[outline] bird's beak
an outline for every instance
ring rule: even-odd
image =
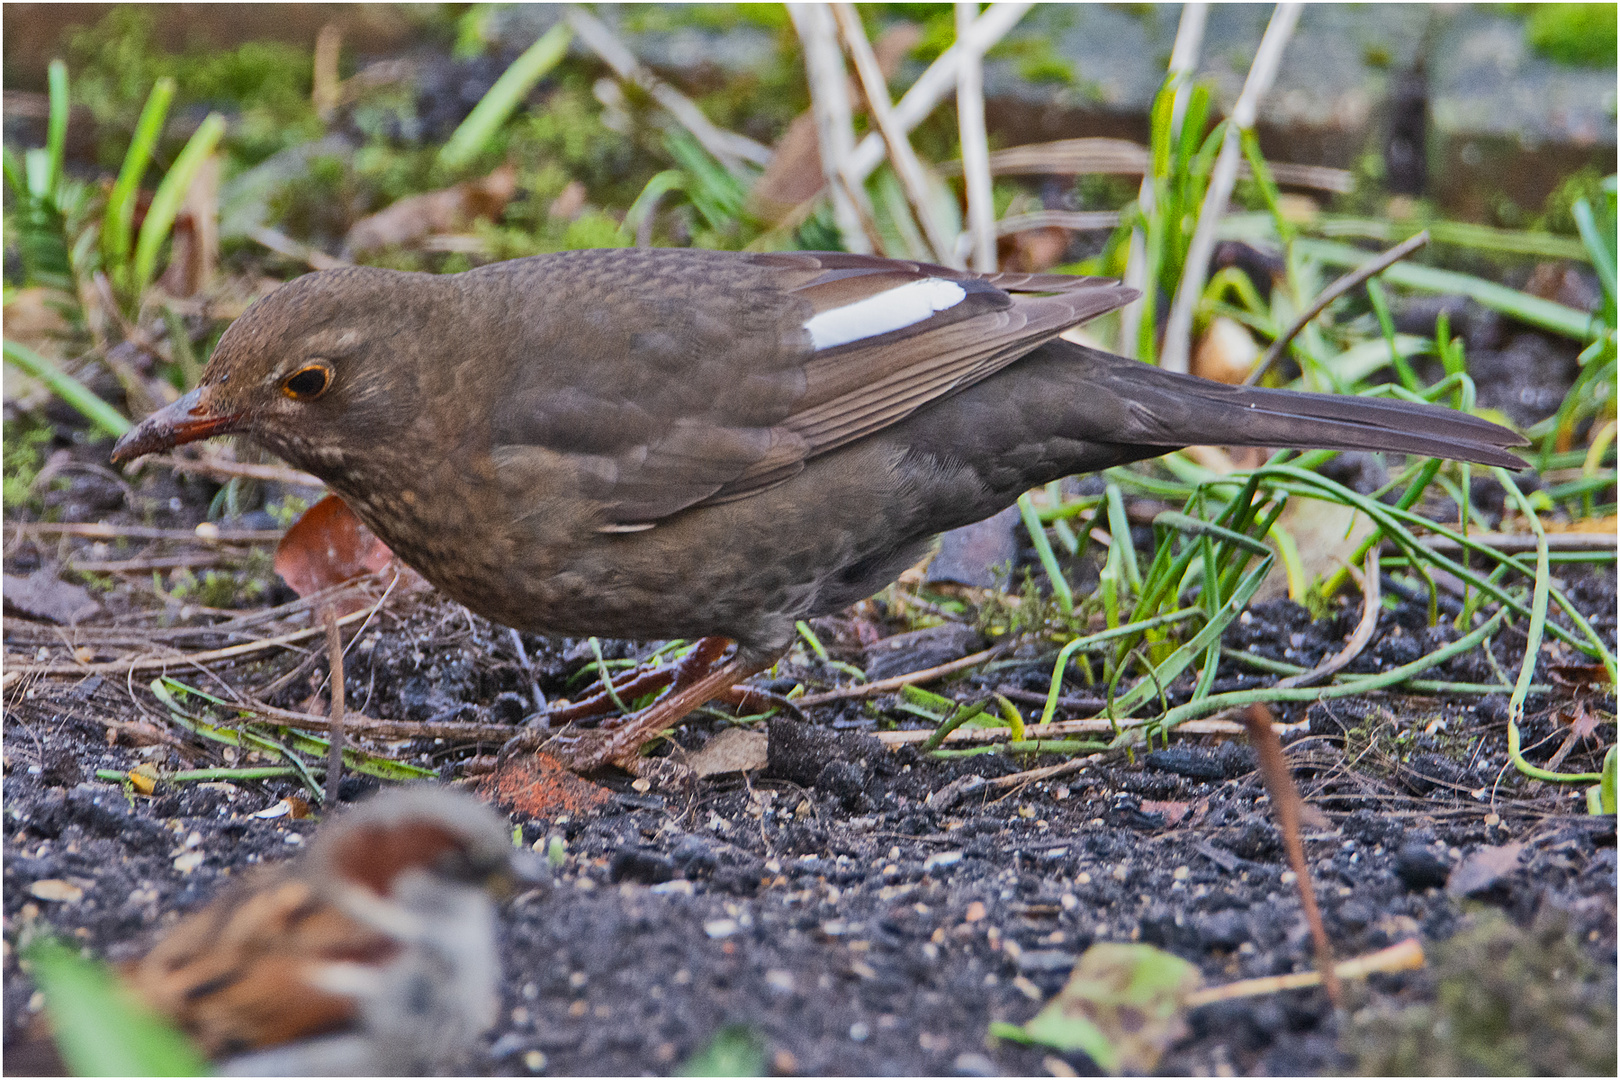
[[[165,450],[208,437],[240,430],[245,415],[239,412],[217,413],[210,405],[210,387],[199,386],[167,406],[151,414],[120,438],[113,448],[111,460],[116,463],[126,462],[146,454]]]

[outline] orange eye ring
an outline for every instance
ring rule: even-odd
[[[317,362],[308,364],[296,371],[285,380],[282,387],[283,393],[294,400],[303,401],[313,400],[323,395],[331,385],[333,373],[329,365]]]

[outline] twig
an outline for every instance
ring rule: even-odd
[[[329,676],[331,699],[329,714],[329,744],[323,803],[328,809],[337,805],[342,769],[342,753],[345,741],[345,688],[342,637],[338,628],[335,605],[329,605],[324,610],[325,631],[329,661]]]
[[[1097,717],[1038,724],[1025,725],[1025,739],[1032,740],[1070,735],[1099,734],[1110,735],[1118,731],[1142,727],[1155,722],[1151,719],[1115,721],[1102,717]],[[949,743],[990,743],[1003,741],[1011,738],[1011,727],[963,727],[950,732],[942,742]],[[1218,718],[1206,718],[1186,722],[1177,726],[1178,731],[1188,734],[1215,735],[1237,735],[1246,732],[1245,725]],[[927,729],[873,732],[874,736],[886,745],[892,747],[926,742],[933,732]],[[1308,720],[1295,725],[1283,725],[1278,729],[1284,732],[1300,731],[1308,725]],[[819,703],[806,699],[798,699],[799,706]]]
[[[1285,975],[1260,977],[1194,991],[1183,1000],[1188,1009],[1216,1002],[1270,994],[1285,990],[1312,987],[1322,983],[1322,972],[1313,971]],[[1407,939],[1376,952],[1338,962],[1331,970],[1338,979],[1361,979],[1376,973],[1390,973],[1422,969],[1425,959],[1421,944],[1417,939]]]
[[[200,664],[230,659],[235,660],[311,638],[324,633],[322,628],[314,627],[249,643],[196,653],[178,653],[172,656],[148,657],[96,663],[51,663],[11,668],[7,673],[8,685],[12,675],[25,676],[85,675],[104,673],[164,670],[176,664]],[[338,625],[347,625],[369,614],[369,608],[339,618]]]
[[[173,529],[102,522],[84,523],[39,523],[13,523],[18,537],[53,535],[65,535],[96,539],[167,540],[233,544],[252,544],[278,541],[282,535],[282,530],[219,530],[199,532],[194,529]]]
[[[741,166],[744,161],[761,167],[769,163],[772,153],[769,148],[742,135],[719,128],[706,117],[694,102],[660,79],[637,60],[631,50],[618,40],[607,26],[584,9],[570,5],[565,16],[582,42],[592,49],[623,80],[639,87],[656,101],[731,173],[745,177],[748,171]]]
[[[850,184],[844,173],[855,146],[852,109],[847,75],[837,42],[835,22],[825,3],[789,3],[787,9],[802,46],[813,115],[817,124],[818,155],[835,218],[846,250],[857,253],[869,253],[874,249],[863,226],[859,204],[866,194],[859,184]],[[819,191],[812,204],[819,199]]]
[[[1282,833],[1291,868],[1294,872],[1302,906],[1311,933],[1318,968],[1329,997],[1336,1009],[1342,1006],[1342,992],[1334,965],[1331,945],[1323,925],[1301,839],[1301,820],[1303,804],[1284,759],[1280,742],[1272,725],[1269,708],[1257,703],[1244,712],[1251,744],[1256,752],[1260,772],[1271,801],[1274,815]]]
[[[146,458],[151,463],[170,467],[174,471],[189,474],[197,473],[234,478],[242,478],[284,483],[289,485],[324,488],[324,481],[308,473],[282,466],[237,462],[211,458],[190,459],[176,456],[159,455]]]
[[[954,241],[944,233],[933,211],[932,195],[924,169],[908,139],[907,130],[895,119],[894,110],[880,66],[853,6],[848,3],[835,3],[831,9],[855,67],[870,113],[885,141],[891,163],[906,193],[936,261],[955,266],[961,263],[956,257]]]
[[[332,269],[350,265],[348,261],[328,254],[294,239],[275,229],[265,226],[254,226],[247,231],[247,237],[270,250],[287,258],[302,262],[316,270]]]
[[[512,725],[460,722],[422,722],[379,719],[351,711],[346,713],[343,723],[344,733],[384,739],[436,739],[478,741],[506,741],[516,730]],[[316,731],[331,731],[331,718],[272,707],[256,701],[232,702],[230,708],[253,712],[276,724]]]
[[[1020,787],[1032,783],[1053,779],[1079,771],[1101,759],[1104,755],[1094,754],[1053,765],[1019,772],[998,777],[987,779],[986,786],[1000,789]]]
[[[1363,607],[1358,625],[1343,649],[1308,671],[1279,680],[1277,687],[1295,687],[1312,685],[1332,675],[1352,662],[1363,650],[1372,637],[1380,610],[1380,576],[1378,563],[1379,555],[1376,547],[1367,553],[1365,570],[1362,575]]]
[[[1179,131],[1207,20],[1208,3],[1197,2],[1184,4],[1168,68],[1168,76],[1179,79],[1172,113],[1171,136],[1173,140]],[[1132,232],[1124,284],[1143,294],[1121,310],[1119,350],[1126,356],[1137,357],[1147,283],[1146,235],[1142,227],[1135,227]],[[1155,178],[1151,166],[1151,155],[1142,147],[1143,178],[1139,191],[1139,208],[1144,221],[1154,213],[1156,201]]]
[[[982,272],[994,272],[997,263],[996,227],[989,159],[983,88],[983,53],[964,45],[958,63],[957,100],[960,136],[968,212],[969,233],[972,239],[972,268]],[[957,0],[955,7],[956,34],[959,43],[969,36],[978,11],[978,3]]]
[[[994,233],[998,236],[1006,236],[1021,232],[1054,227],[1077,231],[1111,230],[1119,225],[1122,216],[1116,211],[1078,211],[1042,210],[1008,216],[995,223]]]
[[[1244,378],[1243,385],[1254,385],[1287,348],[1295,337],[1333,301],[1427,244],[1431,238],[1428,230],[1423,230],[1335,281],[1323,290],[1316,299],[1272,345]]]
[[[1548,533],[1546,538],[1549,551],[1607,551],[1616,549],[1617,538],[1614,532],[1573,533]],[[1469,533],[1468,541],[1508,554],[1533,552],[1537,550],[1537,538],[1534,534]],[[1440,536],[1420,537],[1420,543],[1430,551],[1445,553],[1461,552],[1465,549],[1460,542],[1450,537]]]
[[[1276,8],[1259,47],[1243,89],[1228,121],[1220,152],[1212,172],[1168,320],[1160,353],[1160,367],[1185,374],[1188,367],[1192,321],[1197,302],[1202,294],[1221,219],[1224,214],[1234,186],[1241,155],[1241,135],[1255,124],[1259,102],[1272,85],[1284,49],[1300,16],[1300,3],[1279,3]]]
[[[807,696],[796,700],[796,704],[801,707],[823,704],[828,702],[872,697],[909,686],[933,681],[986,662],[1004,650],[999,645],[952,662],[870,683]]]
[[[955,86],[960,58],[965,49],[984,53],[1001,40],[1034,4],[1029,1],[992,3],[973,24],[968,33],[963,34],[930,65],[894,107],[893,113],[896,124],[907,133],[927,117]],[[879,133],[871,132],[858,143],[850,159],[847,172],[857,185],[863,183],[885,158],[884,139]]]

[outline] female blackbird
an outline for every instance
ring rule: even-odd
[[[552,741],[576,767],[632,762],[645,737],[773,662],[793,640],[795,620],[838,610],[879,590],[922,555],[934,534],[996,514],[1032,486],[1198,444],[1396,451],[1519,468],[1516,433],[1460,412],[1399,401],[1238,388],[1175,374],[1058,339],[1063,330],[1131,301],[1136,293],[1109,280],[1046,274],[973,274],[931,265],[838,253],[755,254],[676,249],[576,251],[516,260],[442,276],[357,267],[307,274],[255,304],[225,332],[197,388],[143,421],[114,447],[115,462],[220,433],[241,432],[322,479],[406,562],[470,609],[509,626],[546,634],[654,639],[711,635],[737,641],[736,657],[613,730]]]

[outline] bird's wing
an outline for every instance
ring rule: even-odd
[[[340,1030],[359,1018],[356,1000],[321,988],[315,981],[320,970],[330,963],[383,961],[399,950],[399,943],[341,912],[301,878],[274,871],[258,875],[179,924],[148,955],[124,968],[125,979],[151,1007],[175,1020],[213,1058]]]
[[[1046,274],[977,275],[928,264],[841,253],[730,254],[684,250],[569,253],[539,262],[533,282],[514,281],[526,302],[542,290],[545,317],[530,320],[524,351],[523,375],[495,408],[493,435],[499,448],[534,447],[569,456],[587,493],[603,506],[604,529],[643,529],[682,509],[745,497],[790,478],[813,456],[883,429],[929,403],[982,380],[1070,326],[1129,302],[1136,293],[1110,280]]]

